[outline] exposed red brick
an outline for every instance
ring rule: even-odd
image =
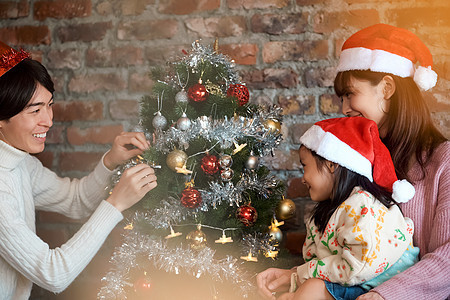
[[[252,31],[258,33],[267,33],[272,35],[289,34],[295,34],[304,33],[306,30],[308,17],[308,13],[299,13],[295,14],[267,14],[263,15],[257,14],[252,17],[251,20]]]
[[[322,114],[328,115],[331,114],[340,114],[342,109],[342,105],[340,99],[334,94],[327,94],[320,96],[319,103],[319,108]]]
[[[307,186],[302,182],[303,178],[301,178],[295,177],[288,180],[287,185],[288,185],[287,194],[287,198],[293,199],[296,198],[303,197],[307,197],[309,196],[309,192]]]
[[[42,44],[49,45],[51,42],[51,37],[49,28],[46,26],[32,26],[27,25],[19,27],[0,28],[0,40],[5,43],[9,45],[38,45]]]
[[[450,26],[450,7],[447,2],[446,6],[443,1],[440,6],[413,7],[397,9],[391,9],[387,11],[388,19],[394,21],[398,27],[409,29],[411,30],[411,27],[417,27],[421,28],[422,26],[444,28]]]
[[[87,172],[92,171],[97,164],[100,160],[104,153],[103,152],[99,153],[93,152],[64,152],[60,153],[59,162],[59,170],[64,171],[70,172],[77,171]]]
[[[262,54],[264,63],[273,63],[279,61],[294,61],[313,60],[326,59],[328,55],[328,41],[324,40],[319,40],[315,41],[279,41],[269,42],[264,45]]]
[[[113,5],[113,4],[111,1],[107,0],[98,3],[95,8],[98,14],[104,16],[112,15],[116,15],[115,12],[117,11]]]
[[[308,129],[314,124],[312,123],[296,123],[292,125],[291,125],[289,129],[289,137],[292,143],[295,144],[299,144],[300,138],[306,131]]]
[[[69,143],[73,145],[96,144],[112,144],[116,136],[123,132],[123,125],[110,125],[108,126],[97,126],[83,129],[76,127],[69,127],[67,130],[67,139]]]
[[[337,12],[333,11],[329,12],[321,12],[317,13],[314,17],[314,31],[318,33],[330,33],[341,28],[355,27],[356,29],[360,29],[379,23],[380,19],[378,10],[374,9],[361,9],[359,10],[348,10]]]
[[[256,64],[257,60],[258,50],[258,46],[255,44],[229,44],[225,45],[219,45],[219,52],[229,56],[230,58],[234,60],[236,64],[243,65],[252,65]]]
[[[125,80],[121,78],[119,74],[115,73],[109,74],[105,74],[100,74],[78,75],[71,79],[68,87],[70,91],[81,93],[87,93],[104,90],[109,91],[120,91],[126,88],[127,84]]]
[[[282,8],[288,6],[289,2],[289,0],[228,0],[227,3],[229,8],[234,9],[257,9],[278,8]]]
[[[296,4],[300,6],[306,6],[310,5],[319,4],[323,3],[323,0],[296,0]],[[375,0],[378,1],[380,0]]]
[[[129,82],[129,91],[132,92],[142,92],[147,93],[151,90],[153,86],[153,82],[148,73],[147,72],[143,73],[139,72],[134,72],[130,75]]]
[[[82,52],[78,49],[65,49],[63,50],[50,50],[47,56],[48,60],[46,67],[53,69],[61,69],[65,68],[70,69],[79,69],[82,65]]]
[[[143,56],[143,50],[141,47],[127,46],[115,48],[102,48],[100,49],[96,48],[92,48],[87,51],[86,56],[86,65],[90,67],[114,67],[134,65],[140,65],[144,63]]]
[[[110,103],[109,111],[112,118],[116,120],[125,120],[134,119],[134,120],[138,119],[139,115],[139,102],[135,100],[117,100]]]
[[[259,70],[243,71],[242,74],[243,81],[246,82],[247,86],[251,89],[278,88],[291,88],[297,86],[298,82],[298,74],[291,69],[275,69],[269,68],[267,69]]]
[[[308,87],[333,87],[335,78],[336,72],[334,67],[330,67],[322,68],[321,68],[316,67],[306,70],[304,74],[305,78],[305,85]]]
[[[40,21],[47,19],[45,18],[67,19],[79,17],[86,17],[91,15],[91,11],[92,5],[91,0],[58,0],[54,1],[38,1],[34,3],[34,18]]]
[[[166,14],[185,15],[199,12],[217,10],[220,6],[220,0],[185,0],[181,1],[177,0],[160,0],[159,7],[159,12]]]
[[[150,64],[155,65],[164,65],[167,61],[172,60],[178,58],[185,54],[181,51],[190,49],[191,45],[176,45],[160,46],[154,45],[156,46],[147,47],[145,50],[145,60],[149,62]]]
[[[35,155],[44,166],[50,169],[52,168],[53,164],[54,157],[54,153],[50,151],[45,151]]]
[[[296,95],[294,96],[280,96],[278,100],[278,104],[283,110],[283,115],[310,115],[315,113],[315,96],[308,96]]]
[[[18,18],[25,17],[29,15],[29,4],[27,0],[21,0],[18,2],[12,1],[8,1],[0,2],[0,18],[7,19]]]
[[[112,26],[112,22],[100,22],[96,23],[91,23],[71,25],[66,27],[62,27],[58,28],[57,32],[57,36],[59,40],[63,43],[72,41],[83,42],[88,42],[102,40],[105,36],[107,32]]]
[[[53,125],[48,132],[47,135],[46,143],[49,144],[60,144],[64,143],[64,140],[63,133],[65,129],[65,126],[61,125]]]
[[[128,16],[134,16],[142,14],[145,10],[147,5],[154,4],[156,0],[121,0],[120,5],[121,3],[121,10],[123,15]]]
[[[226,17],[197,18],[195,18],[186,20],[186,26],[191,34],[196,34],[200,37],[220,37],[237,36],[241,36],[246,30],[246,19],[242,16],[228,16]]]
[[[168,39],[174,37],[178,31],[178,21],[170,19],[164,20],[157,20],[135,21],[125,21],[120,23],[118,27],[117,35],[118,39],[123,40],[135,40],[133,39],[141,40]]]
[[[62,122],[68,121],[81,120],[88,121],[95,120],[99,120],[103,119],[103,103],[99,101],[56,101],[53,107],[54,115],[54,120]]]
[[[274,149],[274,157],[270,158],[270,161],[269,159],[265,160],[266,164],[267,167],[272,170],[297,170],[301,167],[298,156],[298,152],[296,148],[296,150],[285,151],[276,149],[275,151]]]

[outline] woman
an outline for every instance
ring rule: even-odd
[[[407,179],[414,185],[416,192],[414,198],[407,203],[400,205],[404,216],[413,219],[415,226],[414,243],[420,250],[420,261],[412,267],[375,288],[367,294],[359,296],[357,300],[380,299],[446,299],[450,294],[450,280],[446,274],[450,268],[450,188],[450,144],[434,126],[426,104],[419,89],[427,90],[436,84],[437,76],[431,69],[432,61],[431,53],[418,37],[406,30],[385,24],[377,24],[355,33],[344,44],[335,81],[335,91],[342,100],[342,112],[348,116],[363,116],[376,122],[383,141],[390,151],[399,179]],[[271,292],[287,286],[291,270],[270,269],[258,274],[258,286],[262,295],[271,298]],[[413,68],[416,63],[421,65],[417,68]]]
[[[142,133],[123,133],[115,138],[112,148],[103,157],[92,173],[80,179],[61,178],[42,165],[32,154],[40,153],[44,150],[46,135],[52,124],[53,87],[53,83],[46,69],[39,62],[32,60],[25,51],[16,51],[0,41],[0,299],[28,299],[33,283],[54,292],[61,292],[76,278],[96,253],[110,232],[123,217],[121,212],[139,201],[145,194],[156,186],[156,178],[153,170],[147,164],[141,164],[127,170],[106,200],[104,200],[104,191],[109,182],[109,178],[115,168],[134,156],[143,152],[149,145]],[[91,217],[72,238],[59,248],[52,249],[35,234],[35,209],[61,213],[72,218]]]

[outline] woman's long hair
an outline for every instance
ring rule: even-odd
[[[434,125],[429,111],[421,92],[413,79],[409,77],[405,78],[386,73],[367,71],[353,70],[338,73],[334,82],[334,88],[337,96],[342,97],[345,93],[349,85],[352,78],[369,81],[374,86],[378,85],[381,80],[387,75],[392,77],[395,83],[396,89],[390,100],[390,105],[386,120],[387,132],[386,136],[382,138],[383,142],[390,151],[397,175],[399,179],[406,179],[412,181],[408,177],[409,165],[411,157],[415,157],[421,168],[422,172],[422,179],[426,174],[425,168],[429,158],[437,147],[447,140],[437,129]]]
[[[320,232],[323,233],[331,216],[342,203],[347,199],[348,199],[354,187],[359,186],[364,190],[371,194],[385,206],[388,208],[397,203],[391,198],[391,193],[382,187],[371,181],[367,178],[344,167],[339,165],[335,170],[334,175],[335,179],[330,199],[322,201],[317,203],[312,212],[311,219],[315,224]],[[312,154],[315,159],[319,172],[328,172],[326,164],[327,160],[311,151]]]

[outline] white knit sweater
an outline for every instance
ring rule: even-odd
[[[14,148],[0,141],[0,299],[28,299],[30,294],[33,283],[53,292],[61,292],[74,280],[90,261],[103,243],[110,232],[123,217],[121,213],[106,201],[102,201],[104,192],[111,172],[100,162],[92,173],[81,179],[75,179],[61,178],[41,164],[35,157]],[[90,218],[73,237],[60,247],[52,249],[35,234],[35,210],[58,212],[75,219],[87,217],[94,212]]]

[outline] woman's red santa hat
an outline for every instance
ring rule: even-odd
[[[395,171],[393,163],[389,152],[385,145],[381,141],[376,123],[374,121],[361,117],[350,117],[348,118],[337,118],[324,120],[316,123],[304,133],[300,140],[301,144],[315,152],[320,156],[328,160],[338,164],[369,179],[392,193],[392,198],[399,203],[404,203],[411,199],[415,193],[414,187],[407,180],[398,180]]]
[[[16,50],[10,47],[4,43],[0,41],[0,77],[2,76],[8,71],[23,60],[30,57],[30,54],[22,49],[18,50]]]
[[[343,45],[337,72],[353,70],[370,70],[376,72],[388,73],[402,77],[412,77],[421,90],[427,90],[435,86],[437,81],[437,74],[432,70],[433,62],[431,53],[424,43],[414,34],[408,30],[385,24],[377,24],[361,30],[352,35]],[[415,64],[420,64],[416,69]]]

